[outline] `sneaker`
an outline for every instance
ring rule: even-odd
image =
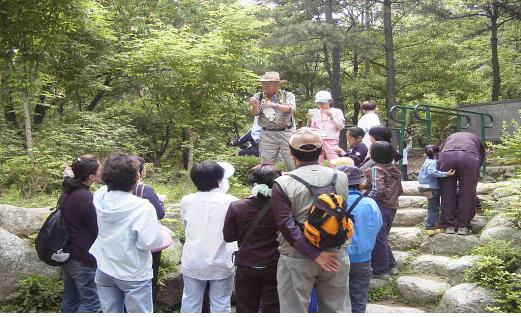
[[[426,229],[425,232],[429,237],[430,235],[430,237],[435,235],[443,231],[441,230],[443,229]]]
[[[465,227],[462,227],[457,230],[457,235],[470,235],[472,234],[471,230]]]
[[[448,228],[444,228],[443,232],[446,234],[456,234],[456,231],[454,227],[446,227]]]

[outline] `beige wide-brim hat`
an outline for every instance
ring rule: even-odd
[[[265,72],[265,74],[264,75],[260,77],[259,81],[262,82],[275,82],[284,83],[287,81],[285,80],[281,80],[278,72]]]
[[[299,151],[304,152],[311,152],[316,150],[322,147],[323,143],[319,131],[315,129],[307,127],[302,127],[291,134],[289,141],[291,147]]]

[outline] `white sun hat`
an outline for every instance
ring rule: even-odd
[[[217,162],[224,170],[224,174],[223,178],[227,179],[233,175],[235,171],[235,169],[232,164],[231,164],[227,162]]]

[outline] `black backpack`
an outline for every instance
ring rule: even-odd
[[[71,254],[67,252],[67,248],[69,240],[69,232],[64,221],[61,201],[63,196],[60,198],[56,207],[51,209],[53,212],[49,215],[39,231],[35,241],[35,246],[37,254],[40,260],[51,266],[60,266],[65,264],[68,260]]]

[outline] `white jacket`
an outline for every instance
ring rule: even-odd
[[[200,280],[218,280],[226,278],[232,275],[235,269],[232,260],[232,253],[237,250],[237,242],[225,243],[223,236],[223,229],[225,217],[230,203],[239,199],[234,196],[222,193],[216,189],[209,192],[198,192],[184,196],[181,201],[181,215],[184,222],[186,239],[183,249],[181,263],[182,274]]]
[[[136,196],[129,192],[117,191],[108,191],[107,186],[103,186],[95,192],[93,201],[96,209],[98,228],[98,236],[89,251],[96,259],[99,270],[117,279],[128,281],[143,281],[153,279],[151,250],[160,247],[162,243],[162,237],[160,231],[160,227],[154,207],[148,200]]]

